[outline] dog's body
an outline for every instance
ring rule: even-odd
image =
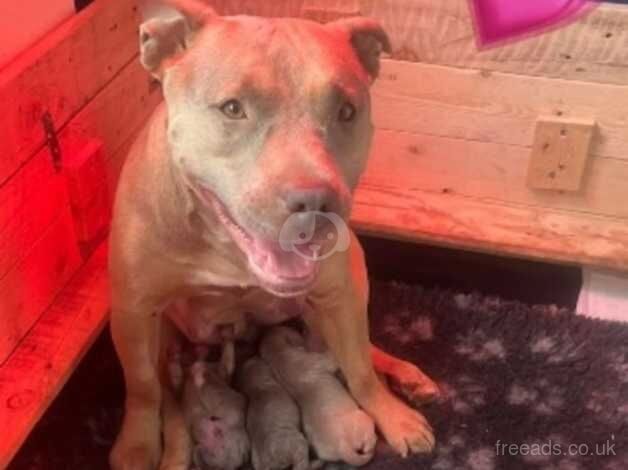
[[[300,470],[306,470],[310,469],[309,460],[309,445],[307,440],[301,432],[301,421],[299,407],[279,383],[268,365],[257,356],[248,360],[237,373],[238,379],[237,384],[239,389],[246,395],[248,400],[247,419],[247,427],[251,444],[252,454],[251,458],[254,470],[281,470],[285,469]]]
[[[328,352],[315,352],[307,350],[305,339],[295,330],[285,327],[274,327],[267,332],[261,344],[260,355],[270,366],[278,380],[297,402],[302,415],[304,431],[317,455],[322,461],[343,462],[353,466],[361,466],[369,462],[373,457],[377,440],[374,424],[371,418],[358,407],[336,375],[337,365]]]
[[[431,430],[422,416],[398,400],[378,379],[375,368],[397,382],[410,387],[411,396],[433,396],[437,388],[416,367],[385,355],[369,345],[367,311],[368,285],[363,255],[355,235],[348,233],[348,250],[334,252],[324,260],[287,250],[282,242],[300,243],[295,234],[280,232],[287,222],[296,223],[297,233],[308,232],[318,248],[325,245],[323,230],[314,230],[311,214],[332,214],[345,221],[350,211],[351,194],[366,163],[371,135],[368,86],[377,74],[379,51],[388,47],[386,36],[377,24],[365,19],[350,19],[324,26],[301,20],[267,20],[248,17],[217,17],[212,10],[195,0],[171,0],[184,15],[146,21],[141,28],[141,61],[162,83],[166,103],[156,111],[134,145],[120,179],[110,237],[110,268],[112,292],[111,332],[124,371],[127,393],[125,420],[110,458],[113,469],[152,470],[160,464],[162,428],[166,455],[169,447],[186,441],[177,401],[161,390],[159,366],[161,313],[179,298],[200,306],[209,332],[200,340],[215,340],[211,321],[224,325],[241,323],[244,315],[269,301],[270,296],[301,300],[307,325],[322,337],[336,359],[354,398],[374,420],[386,440],[401,454],[429,450],[434,445]],[[190,335],[198,332],[194,314],[187,313],[174,321]]]

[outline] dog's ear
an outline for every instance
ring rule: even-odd
[[[346,33],[362,64],[370,76],[374,80],[378,76],[380,65],[380,56],[382,52],[391,53],[392,49],[389,37],[380,24],[380,23],[373,19],[364,17],[352,17],[335,21],[328,24],[329,26],[340,30]]]
[[[150,9],[155,16],[142,23],[140,27],[140,60],[143,66],[157,78],[162,78],[164,68],[168,61],[175,58],[186,49],[194,33],[205,25],[213,18],[217,16],[214,10],[205,4],[197,0],[167,0]]]

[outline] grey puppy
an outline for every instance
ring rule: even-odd
[[[200,348],[197,360],[183,373],[179,372],[176,364],[171,364],[170,373],[174,386],[183,377],[181,401],[184,418],[189,428],[193,444],[192,459],[196,468],[211,470],[235,470],[243,466],[248,460],[250,444],[245,426],[246,398],[230,387],[229,383],[235,366],[234,343],[229,341],[224,347],[220,362],[209,363],[204,360],[205,355]]]
[[[369,462],[374,455],[377,439],[373,420],[358,406],[336,375],[339,368],[328,352],[312,352],[307,349],[305,338],[295,330],[287,327],[276,327],[270,329],[263,339],[260,349],[261,356],[270,366],[278,380],[297,402],[301,410],[304,430],[312,446],[321,460],[333,462],[342,461],[355,466],[360,466]]]
[[[309,466],[309,443],[300,430],[300,412],[297,404],[283,388],[274,376],[269,366],[259,357],[250,358],[237,372],[237,387],[248,397],[247,424],[252,450],[252,462],[254,470],[281,470],[285,469],[300,470],[307,470]]]

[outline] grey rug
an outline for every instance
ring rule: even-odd
[[[372,470],[430,469],[439,470],[537,469],[542,470],[628,470],[628,325],[587,319],[551,306],[530,307],[519,303],[484,297],[389,283],[374,283],[372,291],[371,320],[374,341],[392,353],[417,363],[440,384],[444,392],[442,400],[422,408],[435,430],[438,444],[434,455],[413,457],[405,460],[383,453],[365,468]],[[119,425],[123,392],[120,370],[112,351],[108,335],[104,333],[9,468],[13,470],[34,469],[105,469],[107,454]]]

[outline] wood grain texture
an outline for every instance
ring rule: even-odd
[[[302,17],[323,23],[325,23],[342,18],[361,15],[361,5],[359,0],[304,0],[301,12]]]
[[[209,0],[208,2],[219,14],[226,15],[236,15],[240,14],[261,16],[268,17],[300,17],[304,0],[276,0],[270,1],[248,0]]]
[[[73,220],[68,205],[59,216],[42,234],[20,262],[0,280],[0,352],[0,364],[5,360],[47,307],[51,304],[54,298],[80,266],[82,262],[74,232]]]
[[[570,191],[577,191],[581,189],[590,151],[590,145],[595,127],[595,122],[570,119],[542,118],[537,121],[534,139],[527,176],[527,186],[533,189],[540,189]]]
[[[363,181],[378,183],[384,181],[396,181],[400,184],[414,189],[456,194],[487,199],[496,202],[513,203],[544,208],[551,208],[583,213],[604,215],[626,219],[628,215],[627,195],[628,161],[595,157],[589,162],[582,190],[577,192],[563,192],[535,190],[527,187],[526,180],[530,156],[530,148],[411,133],[377,130],[373,143],[372,152]]]
[[[109,306],[109,291],[107,273],[107,249],[103,244],[67,285],[7,360],[0,363],[0,445],[0,468],[6,467],[38,420],[63,386],[74,369],[106,323]]]
[[[628,86],[608,85],[497,73],[491,73],[391,60],[385,60],[378,80],[373,87],[374,120],[377,127],[465,139],[532,147],[535,125],[539,116],[552,116],[563,119],[582,119],[596,121],[598,129],[591,150],[594,155],[628,160],[628,112],[624,103],[628,102]]]
[[[49,156],[46,152],[41,152],[4,185],[0,189],[0,280],[16,265],[21,261],[35,242],[69,204],[64,180],[54,169]]]
[[[366,181],[357,189],[351,222],[359,232],[376,236],[426,243],[501,255],[607,268],[628,271],[628,224],[609,218],[570,213],[556,210],[509,205],[454,195],[420,190],[396,181],[370,183]]]
[[[0,102],[4,111],[0,114],[0,185],[37,151],[44,145],[45,138],[41,122],[42,115],[49,110],[58,129],[62,127],[137,54],[137,23],[136,0],[96,0],[93,4],[49,34],[0,72]]]
[[[498,71],[524,75],[549,77],[605,83],[628,84],[628,7],[624,5],[604,4],[575,22],[527,39],[489,49],[479,50],[476,43],[473,23],[467,0],[283,0],[269,2],[250,0],[217,0],[213,2],[219,12],[252,14],[266,16],[303,16],[322,21],[328,21],[357,12],[378,19],[389,34],[393,47],[393,58],[405,61],[419,62],[488,71]]]
[[[389,33],[393,47],[393,58],[401,60],[437,64],[488,71],[500,71],[509,73],[605,83],[628,84],[628,6],[604,3],[591,13],[575,22],[546,33],[499,47],[478,51],[474,34],[472,18],[468,6],[468,0],[361,0],[361,10],[363,14],[377,18]]]

